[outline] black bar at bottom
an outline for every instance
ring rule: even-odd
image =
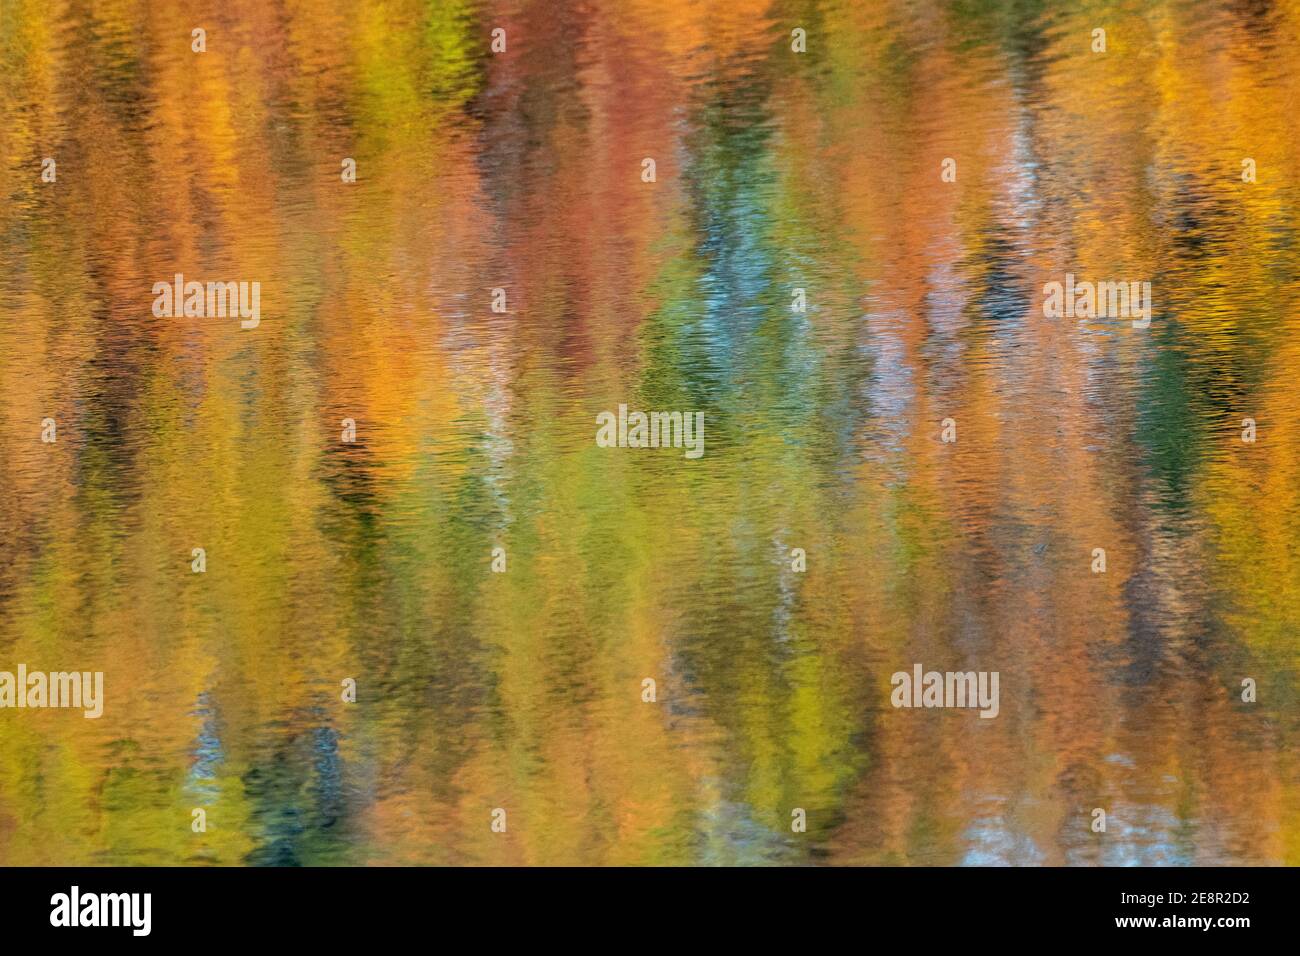
[[[783,937],[847,933],[862,940],[937,943],[990,941],[1111,939],[1182,944],[1193,939],[1225,945],[1291,936],[1295,870],[1281,868],[1058,869],[778,868],[740,869],[464,869],[26,868],[0,870],[0,917],[6,942],[40,936],[43,942],[113,940],[126,944],[283,940],[296,946],[421,938],[417,935],[456,929],[460,943],[520,941],[533,944],[562,940],[667,946],[688,925],[694,942],[773,944]]]

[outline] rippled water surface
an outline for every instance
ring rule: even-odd
[[[0,1],[0,670],[103,671],[103,717],[61,709],[0,709],[0,864],[1151,864],[1300,862],[1300,607],[1300,4],[1289,2],[649,2],[89,2]],[[892,673],[928,669],[1000,673],[1000,713],[891,707]],[[704,453],[597,446],[596,415],[619,407],[704,413]],[[1152,319],[1044,317],[1044,283],[1080,279],[1151,282]],[[259,281],[261,320],[154,315],[154,282]]]

